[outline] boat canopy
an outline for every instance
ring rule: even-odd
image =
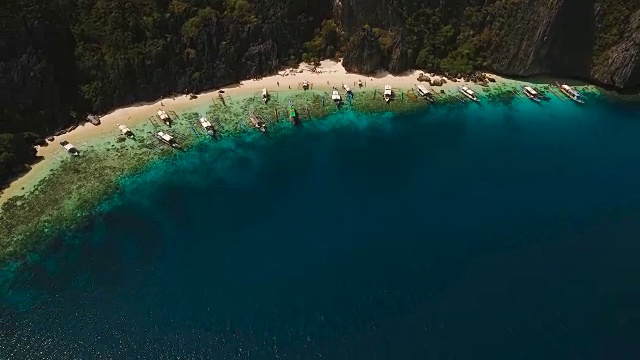
[[[64,149],[70,152],[74,152],[76,150],[75,146],[70,143],[66,143],[63,147]]]
[[[567,91],[576,97],[578,97],[582,95],[577,91],[571,87],[565,84],[561,85],[561,88]]]
[[[427,90],[423,85],[417,85],[417,88],[419,92],[422,96],[429,94],[428,88]]]
[[[308,81],[306,80],[303,81],[303,86],[307,86],[308,85]]]
[[[334,101],[342,99],[341,98],[341,97],[338,91],[336,90],[334,90],[332,94],[332,98]]]
[[[158,112],[157,113],[161,120],[165,120],[169,118],[169,117],[165,111],[163,110],[158,110]]]
[[[392,89],[390,85],[385,85],[384,95],[390,95],[388,96],[392,95]]]
[[[351,91],[350,87],[345,84],[343,84],[343,89],[348,93],[352,92]]]
[[[210,122],[204,117],[202,117],[201,119],[200,117],[200,122],[203,127],[205,128],[210,127],[212,126]]]
[[[471,89],[466,86],[464,86],[463,85],[462,90],[465,92],[470,95],[475,95],[475,94]]]
[[[262,96],[265,97],[268,95],[267,90],[268,89],[264,88],[262,90]]]
[[[533,88],[529,86],[525,86],[524,89],[532,95],[538,95],[538,94]]]
[[[157,135],[158,136],[163,140],[168,141],[166,142],[171,142],[173,139],[174,138],[170,135],[163,132],[158,132]]]
[[[118,128],[121,130],[122,134],[126,134],[125,135],[130,132],[130,130],[127,126],[123,125],[118,125]]]

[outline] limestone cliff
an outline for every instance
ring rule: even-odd
[[[347,34],[355,33],[364,24],[402,34],[405,41],[399,42],[382,57],[388,60],[385,66],[392,71],[402,71],[409,67],[429,66],[466,69],[463,63],[468,62],[473,69],[483,69],[507,75],[525,76],[539,74],[547,74],[586,79],[618,88],[640,87],[640,0],[462,0],[456,1],[436,0],[336,0],[334,7],[334,17]],[[400,64],[392,60],[403,51],[409,56]],[[352,55],[348,68],[358,70],[358,66]]]

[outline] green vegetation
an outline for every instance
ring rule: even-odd
[[[347,70],[370,73],[383,68],[397,74],[411,68],[454,74],[468,73],[479,69],[519,71],[528,64],[527,46],[540,45],[536,51],[556,62],[569,62],[557,68],[570,68],[577,57],[586,68],[570,71],[589,75],[591,68],[605,66],[609,50],[632,33],[632,16],[640,7],[637,1],[597,0],[597,5],[586,8],[578,2],[515,0],[459,0],[443,1],[421,0],[355,0],[340,2],[325,0],[7,0],[0,2],[2,40],[0,46],[0,121],[0,139],[0,186],[36,159],[30,145],[55,132],[80,121],[89,113],[102,114],[115,107],[177,93],[194,92],[272,73],[283,65],[294,65],[303,60],[314,63],[325,58],[343,57]],[[562,52],[578,36],[585,39],[580,28],[570,36],[564,36],[574,20],[570,15],[577,9],[593,16],[594,31],[592,49]],[[543,24],[555,24],[561,16],[564,22],[556,32],[540,40],[537,34]],[[547,59],[536,59],[534,70],[545,69]],[[335,13],[341,15],[333,20],[334,4],[341,6]]]

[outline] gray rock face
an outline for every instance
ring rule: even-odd
[[[426,1],[422,2],[379,0],[335,0],[334,15],[337,21],[348,34],[364,24],[391,30],[401,28],[412,13],[426,7],[442,10],[440,16],[449,17],[442,22],[456,26],[466,19],[463,12],[464,7],[473,6],[487,10],[475,33],[489,32],[484,69],[506,75],[526,76],[540,74],[551,74],[567,77],[581,78],[619,88],[640,87],[640,0],[627,0],[622,2],[630,14],[620,10],[616,0],[520,0],[516,1],[498,0],[493,1],[461,0],[456,8],[447,2]],[[395,48],[389,60],[394,59],[393,72],[403,71],[406,64],[411,64],[415,59],[405,60],[401,49]],[[614,24],[624,24],[621,32]],[[386,65],[392,70],[390,60]],[[611,19],[612,14],[621,17]]]

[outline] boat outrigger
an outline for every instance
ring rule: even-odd
[[[389,85],[385,85],[383,96],[385,101],[388,103],[392,100],[393,96],[393,94],[392,87]]]
[[[134,136],[133,132],[126,126],[124,125],[118,124],[118,128],[122,134],[123,135],[126,137],[133,138]]]
[[[266,88],[263,88],[262,91],[262,98],[265,105],[268,101],[270,97],[269,93],[268,93]]]
[[[416,88],[416,90],[420,96],[427,100],[431,102],[435,102],[434,96],[425,86],[421,85],[417,85]]]
[[[304,90],[308,90],[309,88],[309,84],[307,80],[304,80],[302,84],[303,91]]]
[[[479,102],[479,100],[475,92],[466,86],[461,87],[463,88],[458,88],[458,91],[468,98],[472,100],[472,101]]]
[[[214,126],[210,123],[206,117],[201,117],[199,120],[200,123],[203,128],[209,136],[215,136],[215,131],[216,133]]]
[[[80,154],[77,148],[72,144],[67,141],[61,141],[60,144],[68,153],[74,156],[79,156]]]
[[[338,90],[336,90],[334,89],[332,93],[332,99],[336,105],[339,105],[342,101],[341,95],[339,94]]]
[[[172,125],[171,124],[171,119],[167,113],[164,110],[160,109],[159,109],[157,113],[158,118],[162,121],[168,126]]]
[[[265,133],[266,131],[266,125],[258,116],[254,114],[250,114],[249,118],[253,126],[258,129],[262,132]]]
[[[557,81],[556,84],[562,93],[563,93],[572,100],[578,103],[584,104],[584,100],[582,100],[583,95],[573,88],[565,84],[560,85]]]
[[[155,134],[155,137],[160,141],[174,148],[179,149],[180,147],[173,136],[170,135],[161,131]]]
[[[541,96],[536,90],[529,86],[522,86],[523,93],[530,99],[535,102],[540,103],[540,98]]]

